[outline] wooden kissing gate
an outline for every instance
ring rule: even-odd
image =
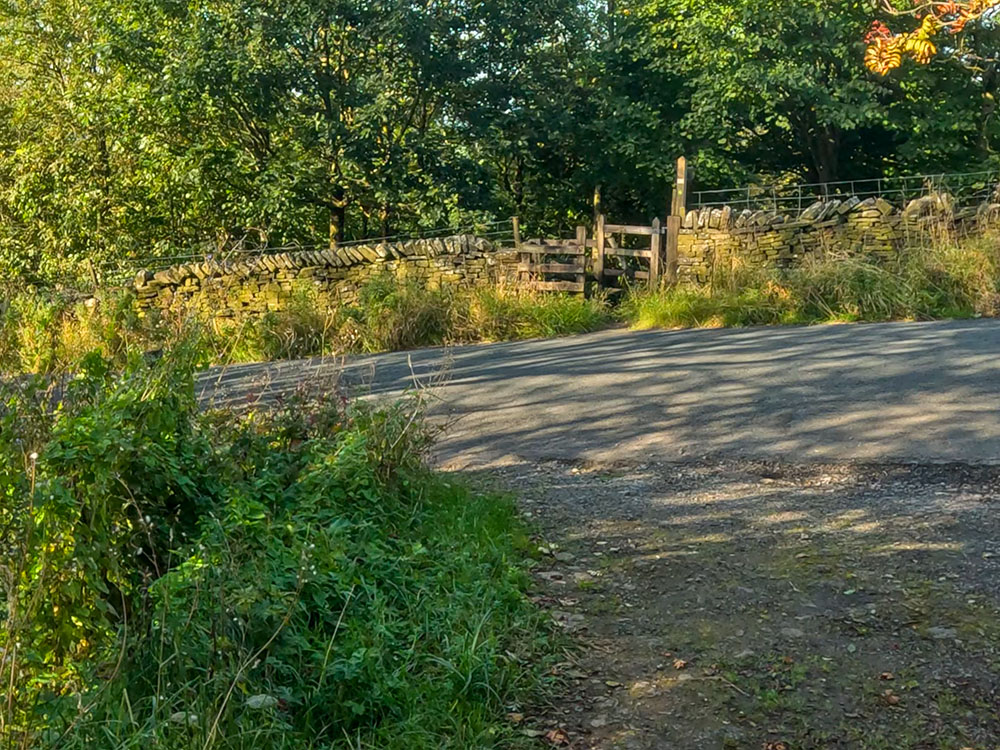
[[[540,239],[522,240],[519,218],[513,219],[515,249],[519,253],[518,278],[520,283],[537,290],[587,294],[589,277],[593,278],[597,290],[621,290],[624,283],[644,282],[652,287],[675,283],[677,276],[677,240],[687,203],[687,190],[690,183],[690,168],[683,157],[678,162],[677,178],[669,215],[665,224],[656,218],[648,225],[609,224],[602,212],[597,214],[593,236],[589,238],[586,226],[578,226],[573,239]],[[642,239],[627,248],[626,237],[648,238],[648,245]]]

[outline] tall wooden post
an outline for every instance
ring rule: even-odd
[[[578,247],[579,254],[575,257],[578,270],[576,277],[576,281],[580,288],[582,294],[586,295],[586,276],[587,254],[587,228],[581,225],[576,228],[576,240]]]
[[[661,223],[658,217],[652,221],[652,231],[650,247],[651,251],[649,270],[649,287],[656,288],[659,284],[659,279],[661,271],[661,258],[662,246]]]
[[[693,170],[687,163],[686,157],[681,156],[677,161],[677,171],[675,185],[672,198],[671,213],[666,222],[666,259],[665,277],[668,283],[673,284],[677,281],[679,258],[678,238],[683,219],[687,212],[688,198],[688,193],[693,175]]]
[[[603,214],[598,214],[596,221],[595,234],[595,245],[593,261],[593,272],[597,280],[597,288],[600,290],[604,288],[605,237],[605,218]]]
[[[687,164],[686,158],[682,156],[677,159],[677,168],[675,185],[673,193],[671,209],[671,215],[683,216],[687,213],[688,193],[693,175],[693,171],[690,165]]]

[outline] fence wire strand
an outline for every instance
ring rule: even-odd
[[[894,176],[838,181],[834,182],[758,185],[691,192],[690,209],[727,206],[736,209],[794,211],[800,212],[816,201],[855,196],[862,199],[879,197],[899,205],[932,193],[947,193],[957,202],[965,204],[997,201],[1000,184],[1000,170],[984,170],[972,172]]]

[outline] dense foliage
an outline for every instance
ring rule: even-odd
[[[530,695],[542,663],[536,650],[545,638],[524,595],[522,532],[508,500],[472,494],[429,473],[421,462],[428,435],[413,402],[378,409],[360,404],[347,408],[335,393],[327,400],[292,399],[285,411],[234,415],[199,412],[184,347],[155,366],[134,362],[116,374],[99,355],[85,357],[72,380],[52,386],[30,379],[5,388],[0,403],[0,512],[0,747],[128,748],[491,747],[504,740],[504,714]]]
[[[996,134],[996,63],[986,62],[971,76],[955,55],[884,78],[864,70],[864,35],[873,11],[860,0],[765,1],[619,0],[616,4],[567,0],[448,0],[418,4],[394,0],[314,1],[37,0],[0,4],[0,275],[45,279],[89,271],[87,265],[238,244],[321,245],[341,237],[374,236],[518,215],[529,225],[544,231],[566,228],[589,214],[594,187],[601,185],[607,211],[622,221],[663,214],[675,157],[684,153],[695,160],[698,185],[708,188],[756,180],[832,180],[905,172],[970,170],[991,161]],[[991,29],[978,26],[971,38],[981,51],[991,49]]]

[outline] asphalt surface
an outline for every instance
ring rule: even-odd
[[[234,366],[203,375],[205,394],[223,403],[290,391],[303,382],[337,375],[348,392],[376,396],[395,395],[417,383],[433,388],[432,416],[450,424],[439,444],[438,460],[452,466],[485,466],[523,460],[567,459],[600,462],[670,461],[727,457],[804,461],[892,461],[1000,463],[1000,320],[644,332],[613,330],[565,338],[396,353],[338,361],[320,360]]]

